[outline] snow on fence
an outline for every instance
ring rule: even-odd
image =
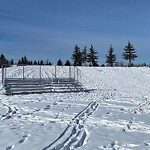
[[[22,93],[45,92],[61,92],[78,91],[82,91],[83,89],[80,83],[81,79],[81,72],[77,67],[73,66],[22,66],[10,67],[8,68],[4,66],[2,68],[2,83],[6,90],[6,94]]]

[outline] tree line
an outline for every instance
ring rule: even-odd
[[[90,46],[89,50],[88,52],[86,47],[85,46],[83,50],[79,50],[81,49],[76,45],[73,52],[72,57],[72,58],[74,62],[73,64],[76,66],[82,66],[82,65],[86,66],[88,64],[90,66],[99,66],[98,63],[98,58],[97,53],[91,44],[91,48]],[[128,60],[128,65],[129,67],[133,66],[133,61],[138,57],[136,53],[136,51],[130,41],[128,41],[128,42],[124,49],[122,56],[123,59]],[[116,54],[114,54],[114,49],[111,44],[108,50],[108,52],[106,56],[106,62],[105,60],[106,66],[112,67],[118,65],[119,65],[116,60],[117,58],[116,59]],[[103,66],[105,66],[104,64]]]
[[[82,49],[76,45],[75,46],[71,56],[72,64],[69,59],[63,64],[62,60],[60,59],[55,63],[59,66],[65,65],[66,66],[74,65],[75,66],[99,66],[98,61],[98,51],[97,53],[92,44],[89,49],[86,46]],[[0,67],[4,64],[8,66],[15,65],[13,64],[20,65],[52,65],[52,63],[50,61],[46,60],[47,61],[39,60],[35,60],[33,61],[26,58],[28,57],[24,56],[16,63],[15,64],[12,58],[10,61],[3,56],[5,55],[1,54],[0,59]],[[128,61],[128,65],[129,67],[133,66],[133,61],[138,57],[135,49],[129,40],[127,44],[124,48],[122,54],[122,58]],[[106,55],[105,65],[101,65],[103,66],[107,66],[111,67],[116,66],[123,66],[123,64],[124,63],[115,61],[117,60],[116,55],[114,51],[114,49],[111,44]]]

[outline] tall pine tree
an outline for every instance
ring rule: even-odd
[[[67,59],[64,65],[67,66],[71,66],[69,59],[68,61]]]
[[[132,61],[134,61],[134,59],[138,57],[136,53],[136,51],[131,43],[130,44],[129,40],[127,46],[125,46],[123,54],[122,53],[123,59],[124,59],[129,61],[128,65],[129,67],[133,66]]]
[[[82,62],[84,65],[85,66],[86,66],[87,60],[87,50],[86,45],[82,51]]]
[[[107,66],[113,67],[114,65],[115,62],[116,64],[116,55],[114,53],[114,48],[113,50],[112,45],[110,45],[110,47],[108,51],[108,54],[106,56],[106,60]]]
[[[58,67],[59,66],[62,66],[63,64],[61,59],[60,58],[57,62]]]
[[[80,48],[76,45],[74,49],[74,51],[72,55],[72,58],[74,62],[74,66],[81,66],[82,64],[82,53],[80,52]]]
[[[0,67],[2,67],[2,65],[9,66],[9,62],[2,53],[0,56]]]
[[[90,63],[90,66],[98,66],[98,58],[97,53],[93,47],[92,44],[89,50],[89,53],[87,55],[88,62]]]

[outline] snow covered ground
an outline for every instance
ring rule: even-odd
[[[99,67],[95,68],[90,67],[78,67],[81,71],[82,75],[81,81],[85,88],[90,91],[75,93],[49,93],[39,94],[17,95],[8,96],[1,94],[0,97],[0,150],[58,150],[69,150],[73,149],[90,150],[150,150],[150,68],[103,68]],[[21,76],[21,67],[14,67],[9,68],[8,75],[11,77],[17,77]],[[26,76],[35,77],[37,76],[36,66],[26,66]],[[46,66],[44,76],[46,76],[53,68]],[[66,71],[66,67],[61,67],[60,75],[62,75]]]

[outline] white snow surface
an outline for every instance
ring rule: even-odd
[[[3,94],[3,90],[1,87],[0,102],[0,150],[71,150],[75,149],[88,150],[150,150],[150,68],[147,67],[143,68],[121,68],[83,67],[78,67],[81,71],[81,84],[87,89],[85,92],[71,93],[50,93],[36,94],[20,95],[22,94],[8,96]],[[21,67],[15,67],[8,68],[7,73],[9,77],[21,77]],[[35,66],[26,66],[26,76],[34,77],[38,76]],[[45,66],[45,76],[52,70],[51,66]],[[61,67],[60,76],[63,76],[63,74],[67,68],[65,67]]]

